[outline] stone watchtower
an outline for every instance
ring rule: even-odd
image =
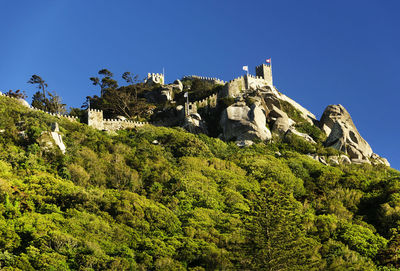
[[[87,113],[88,115],[88,126],[91,126],[95,128],[96,129],[103,130],[104,128],[103,115],[103,111],[101,110],[92,109],[88,109]]]
[[[155,84],[159,84],[164,85],[164,74],[154,73],[148,73],[148,75],[146,79],[145,78],[145,83],[150,85]]]
[[[261,64],[263,65],[256,66],[256,76],[263,78],[268,84],[269,85],[272,87],[273,85],[272,70],[272,66],[269,64]]]

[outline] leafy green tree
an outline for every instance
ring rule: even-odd
[[[91,77],[90,80],[91,80],[93,85],[98,85],[100,86],[101,98],[105,93],[106,91],[113,90],[117,88],[118,88],[118,84],[116,80],[112,79],[113,75],[109,70],[105,69],[102,69],[97,73],[102,76],[101,80],[99,77]]]
[[[133,88],[135,91],[135,102],[137,102],[137,86],[134,86],[136,84],[139,82],[138,77],[138,75],[132,76],[133,75],[129,72],[124,72],[122,76],[122,77],[128,84],[133,85]]]
[[[32,100],[32,106],[36,108],[41,109],[48,112],[55,113],[66,113],[66,105],[62,103],[61,99],[55,92],[51,92],[47,91],[48,84],[38,75],[32,75],[28,83],[32,84],[36,84],[39,90],[42,90],[42,92],[38,91],[33,95]]]
[[[60,97],[55,93],[48,92],[48,94],[49,98],[45,97],[41,92],[38,91],[33,95],[32,100],[32,106],[39,109],[49,112],[54,113],[62,113],[60,114],[66,113],[66,104],[63,104]]]
[[[43,96],[44,97],[46,97],[46,89],[48,86],[48,85],[40,76],[33,74],[28,82],[28,83],[32,84],[36,84],[39,90],[42,90]]]
[[[257,270],[318,270],[321,260],[318,254],[318,243],[314,240],[306,236],[306,232],[302,225],[303,221],[301,211],[301,205],[288,193],[279,185],[275,183],[271,183],[271,185],[262,189],[258,195],[251,211],[251,217],[247,225],[248,237],[248,258],[250,256],[252,269]]]
[[[39,91],[37,91],[33,96],[31,105],[35,108],[40,109],[46,111],[47,111],[47,105],[46,107],[47,101],[47,100],[43,93],[42,93]]]
[[[25,91],[15,90],[17,91],[10,90],[9,91],[4,93],[6,95],[10,97],[16,98],[19,99],[26,99],[27,97],[27,96]]]

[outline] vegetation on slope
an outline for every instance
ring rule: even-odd
[[[0,268],[7,270],[215,270],[393,270],[400,265],[398,254],[400,206],[400,172],[383,166],[355,165],[325,166],[300,153],[299,141],[270,144],[261,143],[244,148],[202,135],[193,135],[181,129],[146,127],[135,130],[120,131],[114,136],[95,130],[83,124],[75,123],[22,107],[13,99],[0,97],[0,208]],[[43,148],[39,139],[55,120],[59,123],[67,149],[65,156],[56,148]]]

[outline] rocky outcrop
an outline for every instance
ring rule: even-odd
[[[296,129],[292,128],[291,128],[286,132],[285,136],[291,136],[289,135],[293,134],[302,138],[307,141],[311,143],[316,144],[316,143],[312,137],[305,133],[298,132]]]
[[[37,140],[38,143],[41,148],[46,151],[50,151],[54,149],[56,145],[59,148],[63,154],[65,154],[66,148],[63,142],[62,137],[59,131],[58,123],[53,123],[52,126],[52,132],[46,132],[45,130]]]
[[[207,134],[208,130],[207,131],[207,127],[204,121],[202,121],[201,116],[197,113],[193,113],[185,117],[183,127],[188,131],[192,133],[196,133],[196,134],[200,133]]]
[[[266,119],[265,112],[258,106],[254,104],[249,107],[244,101],[240,101],[226,108],[223,112],[220,120],[220,124],[222,128],[223,133],[222,137],[226,140],[236,140],[240,144],[249,145],[251,141],[258,139],[264,141],[272,139],[271,133],[267,127],[266,123]]]
[[[281,93],[274,87],[263,87],[258,89],[259,93],[264,97],[264,100],[267,105],[272,104],[278,107],[279,107],[280,101],[283,101],[288,103],[294,107],[295,109],[299,111],[303,118],[312,124],[314,123],[316,119],[315,115],[295,101],[285,95]]]
[[[18,99],[17,99],[19,103],[28,108],[32,107],[30,105],[25,99],[20,98]]]
[[[182,82],[178,79],[174,81],[173,86],[175,88],[178,90],[179,90],[179,92],[183,91],[183,89],[184,87]]]
[[[362,161],[368,162],[368,158],[370,158],[373,152],[369,144],[361,137],[350,116],[346,109],[341,105],[329,105],[325,110],[320,120],[320,127],[327,133],[328,137],[325,142],[325,147],[332,147],[348,154],[353,162],[359,163]]]
[[[383,158],[378,155],[379,154],[373,153],[371,156],[372,164],[377,165],[382,164],[386,166],[390,167],[390,164],[386,158]]]

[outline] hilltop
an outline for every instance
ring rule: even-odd
[[[247,74],[226,82],[217,78],[205,77],[192,75],[183,77],[170,84],[165,83],[164,74],[149,73],[144,82],[140,83],[127,71],[122,76],[129,85],[120,87],[110,71],[103,69],[98,72],[101,77],[90,77],[94,85],[100,86],[100,96],[87,97],[86,110],[74,110],[75,117],[79,117],[81,122],[100,130],[112,132],[122,129],[139,127],[147,124],[166,127],[182,127],[192,133],[201,133],[227,141],[233,141],[239,146],[248,146],[256,142],[271,142],[302,141],[303,151],[311,157],[324,164],[354,163],[383,164],[390,166],[389,162],[375,153],[358,131],[348,111],[341,105],[328,105],[319,119],[311,112],[278,90],[273,84],[272,67],[269,63],[260,65],[255,68],[256,75]],[[327,148],[336,149],[330,155],[324,150]]]
[[[341,150],[323,146],[334,137],[324,134],[297,110],[282,101],[270,111],[267,118],[275,118],[270,140],[259,140],[253,130],[232,128],[232,132],[240,132],[241,137],[226,141],[200,133],[190,133],[179,127],[171,128],[145,124],[128,129],[118,129],[111,133],[99,130],[73,119],[47,113],[24,106],[19,100],[0,96],[0,226],[0,265],[2,269],[41,270],[209,270],[217,269],[258,270],[393,270],[388,266],[399,266],[397,253],[399,211],[398,190],[400,173],[374,158],[361,156],[360,160],[367,160],[371,162],[345,163],[345,156],[351,161],[352,142],[360,144],[361,140],[351,125],[347,112],[340,106],[331,106],[323,116],[326,126],[333,131],[339,126],[344,131],[341,138],[332,142],[332,146],[346,146]],[[238,107],[232,112],[257,112],[257,101],[252,102],[250,94],[245,100],[226,100],[225,114],[228,121],[232,121],[230,108]],[[286,116],[297,123],[293,132],[280,135],[279,119]],[[64,155],[55,139],[60,137],[65,146]],[[251,127],[259,121],[248,120],[239,124]],[[341,141],[346,135],[352,140]],[[336,157],[338,161],[327,163]]]

